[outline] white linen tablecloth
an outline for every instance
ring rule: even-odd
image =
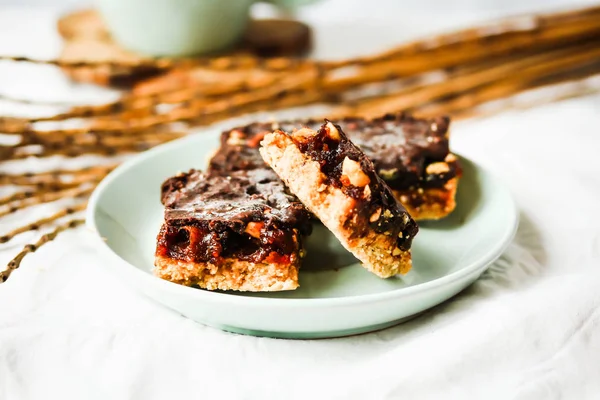
[[[226,333],[192,322],[130,290],[102,267],[106,260],[89,241],[85,228],[66,233],[25,260],[23,264],[0,289],[0,399],[164,399],[187,398],[256,399],[382,399],[386,398],[600,399],[600,98],[599,94],[520,111],[509,111],[495,116],[452,124],[452,149],[482,164],[505,181],[512,191],[521,212],[521,224],[513,244],[479,281],[450,301],[405,324],[375,333],[333,340],[295,341],[249,337]],[[0,11],[0,52],[53,55],[60,44],[52,34],[54,13],[48,11],[13,9]],[[40,67],[0,65],[0,90],[13,95],[36,86],[41,99],[71,98],[76,95],[57,71],[46,71],[54,80],[38,77]],[[331,22],[314,11],[320,54],[355,43],[334,35],[333,23],[348,23],[347,15],[359,9],[354,1],[343,7],[345,14]],[[0,221],[0,234],[22,219],[31,220],[50,213],[55,205],[43,205],[30,212]],[[29,232],[0,247],[1,264],[37,235]],[[99,96],[92,87],[76,90],[79,99]],[[403,41],[405,32],[400,24],[393,41]],[[0,103],[2,113],[16,111],[6,103]],[[385,13],[379,13],[372,26],[381,25]],[[464,22],[476,18],[465,12]],[[27,166],[39,168],[39,163],[32,161]],[[422,26],[411,19],[406,25]],[[337,37],[337,45],[326,38]],[[362,47],[375,37],[372,33]],[[412,34],[423,34],[417,27]]]

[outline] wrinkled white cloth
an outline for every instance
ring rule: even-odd
[[[375,333],[340,339],[300,341],[257,338],[226,333],[197,324],[130,290],[104,269],[105,257],[92,245],[84,229],[67,232],[32,256],[0,288],[0,399],[151,399],[202,398],[239,399],[414,399],[466,398],[507,399],[594,399],[600,397],[600,161],[600,95],[592,95],[526,110],[505,112],[495,116],[452,124],[452,149],[476,161],[503,179],[512,191],[521,212],[521,223],[513,244],[480,280],[455,298],[402,325]],[[36,234],[26,233],[0,248],[0,261],[5,262]],[[20,218],[35,219],[52,211],[52,206],[47,204]],[[1,233],[16,219],[0,221]]]

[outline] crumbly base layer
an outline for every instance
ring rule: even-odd
[[[361,237],[354,237],[354,230],[346,227],[353,225],[349,220],[353,217],[352,211],[355,200],[337,188],[326,184],[326,176],[321,172],[319,163],[302,154],[289,137],[282,132],[274,132],[265,136],[260,151],[263,158],[275,171],[291,190],[321,221],[340,241],[344,247],[355,255],[363,264],[366,269],[382,278],[387,278],[397,274],[406,274],[411,268],[411,256],[410,251],[401,251],[393,257],[392,253],[396,247],[396,238],[370,230],[367,234]]]
[[[156,255],[154,273],[158,277],[181,285],[198,287],[209,290],[226,290],[259,292],[260,291],[277,291],[292,290],[298,288],[298,261],[289,264],[267,263],[257,263],[233,259],[225,259],[217,265],[209,262],[203,263],[187,262]]]
[[[458,178],[453,178],[440,188],[418,189],[417,188],[403,191],[393,190],[392,191],[397,200],[404,206],[412,217],[416,220],[435,220],[443,218],[447,216],[455,209],[456,205],[455,197],[458,184]]]

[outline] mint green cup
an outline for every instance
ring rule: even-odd
[[[250,7],[258,0],[96,0],[97,6],[113,38],[121,45],[130,50],[152,56],[185,56],[211,53],[230,48],[239,41],[248,23]],[[315,0],[272,0],[268,1],[287,10],[288,9],[315,2]]]

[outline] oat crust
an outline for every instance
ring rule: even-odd
[[[202,263],[188,262],[161,256],[156,256],[154,274],[158,277],[181,285],[198,287],[210,290],[256,291],[275,291],[292,290],[298,287],[298,271],[299,263],[297,259],[288,264],[269,263],[265,262],[255,263],[231,258],[222,260],[218,265],[210,262]]]

